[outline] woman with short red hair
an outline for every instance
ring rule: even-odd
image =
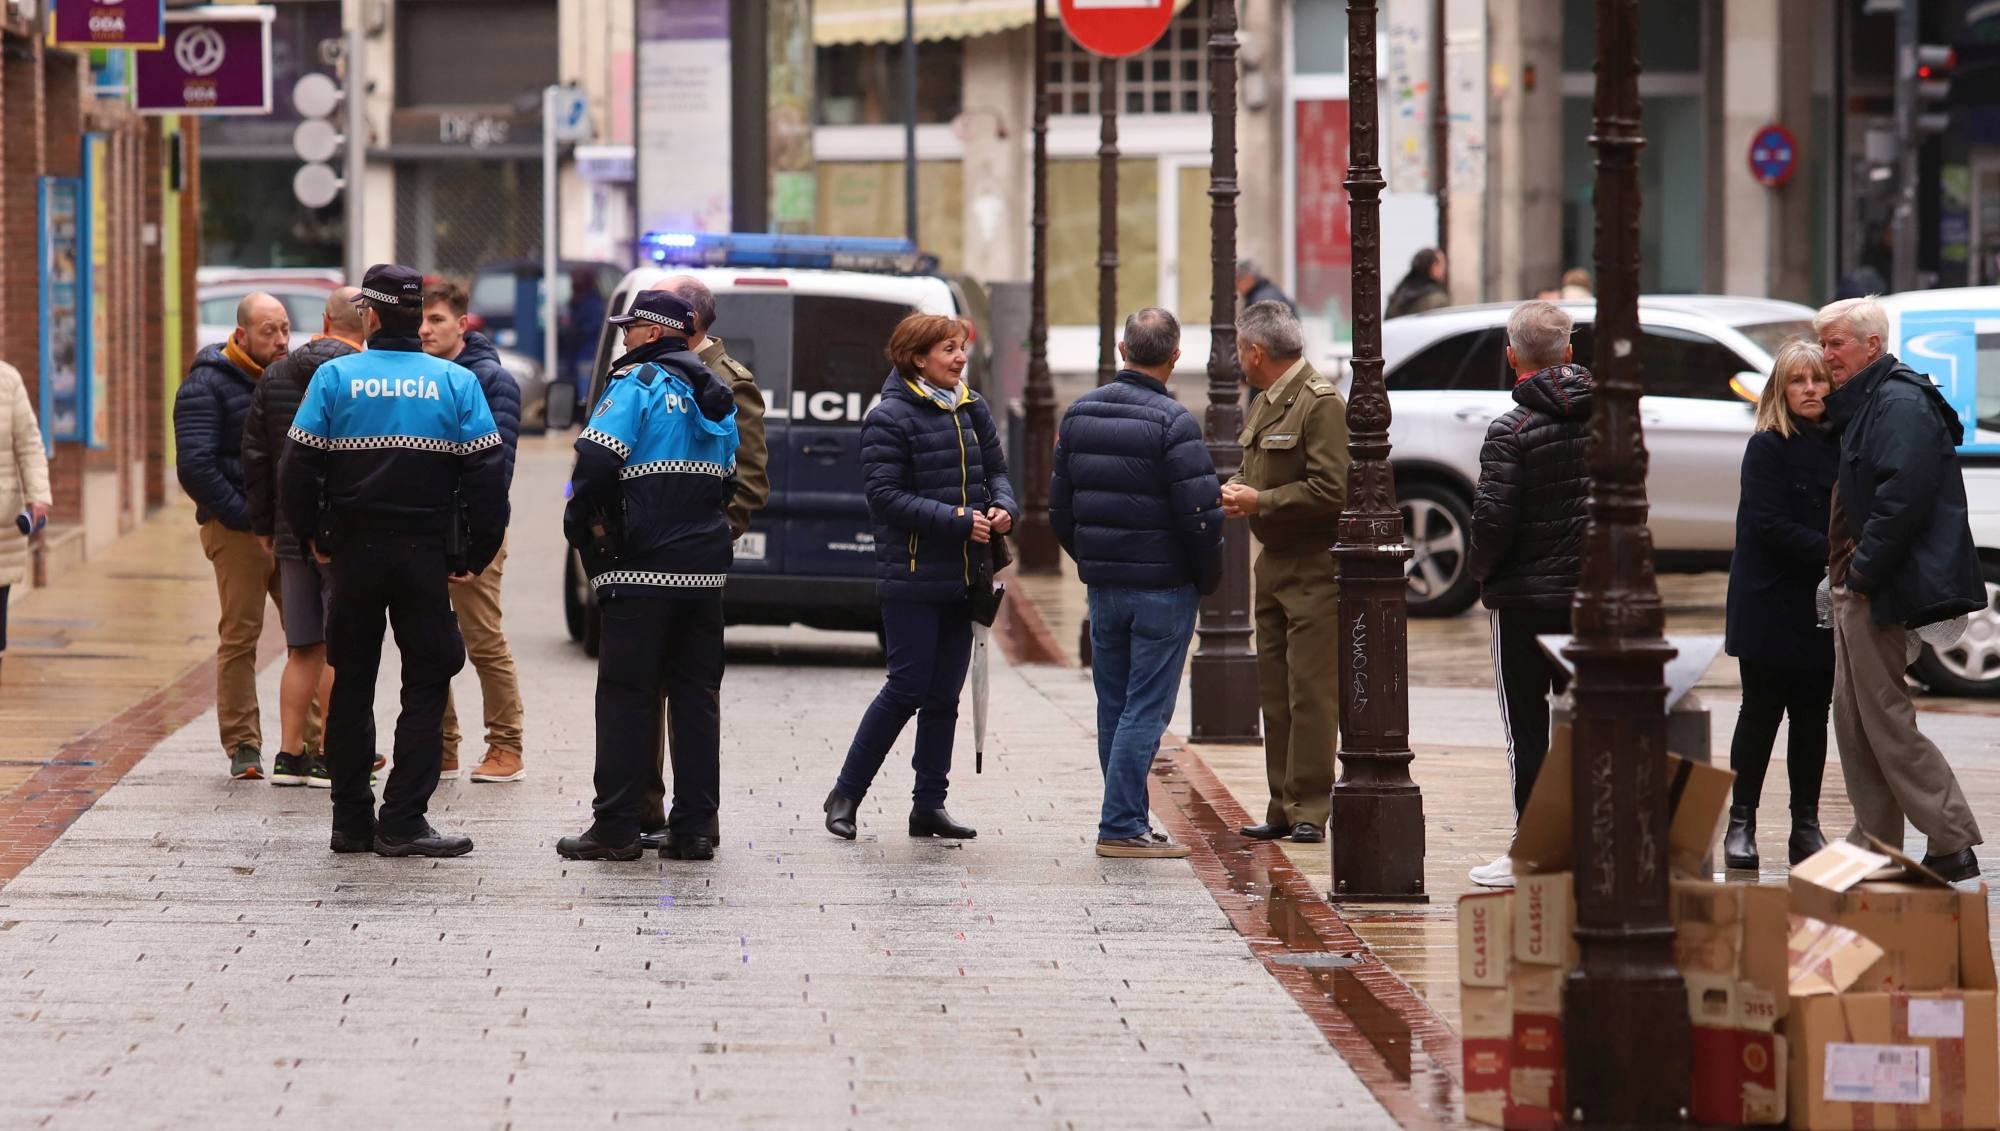
[[[995,423],[985,401],[963,382],[969,326],[943,315],[911,314],[896,327],[885,352],[895,368],[885,381],[880,402],[863,420],[862,452],[874,532],[888,679],[862,718],[838,778],[824,805],[828,831],[847,840],[857,837],[857,809],[890,750],[914,714],[917,719],[914,756],[915,782],[908,831],[914,837],[972,838],[977,830],[956,821],[944,809],[960,693],[969,667],[972,639],[971,587],[978,572],[974,565],[994,537],[1011,529],[1018,513]]]

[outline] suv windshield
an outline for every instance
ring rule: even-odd
[[[1775,355],[1780,346],[1792,339],[1815,340],[1811,323],[1803,320],[1788,320],[1774,322],[1740,325],[1735,328],[1767,354]]]

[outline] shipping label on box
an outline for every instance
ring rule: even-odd
[[[1856,1128],[1943,1129],[2000,1127],[2000,1090],[1992,1067],[2000,1057],[2000,1034],[1996,1034],[1995,995],[1991,989],[1910,994],[1854,991],[1797,998],[1786,1023],[1791,1047],[1791,1124],[1805,1131],[1849,1131]]]
[[[1461,896],[1458,905],[1458,946],[1460,983],[1465,986],[1501,988],[1506,987],[1512,940],[1511,912],[1514,896],[1513,892],[1485,892]]]
[[[1832,1102],[1868,1104],[1924,1105],[1931,1099],[1930,1049],[1923,1046],[1907,1046],[1833,1043],[1825,1046],[1822,1098]]]
[[[1573,876],[1570,872],[1517,876],[1513,907],[1514,932],[1512,954],[1516,962],[1569,969],[1575,966],[1578,956],[1573,934],[1574,916]]]

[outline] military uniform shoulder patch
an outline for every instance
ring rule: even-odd
[[[1323,397],[1336,394],[1338,390],[1336,386],[1324,377],[1316,377],[1308,383],[1308,388],[1317,396]]]
[[[734,384],[755,384],[755,379],[751,372],[732,357],[725,355],[719,360]]]

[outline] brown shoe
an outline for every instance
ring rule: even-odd
[[[1114,840],[1099,839],[1096,844],[1096,854],[1101,857],[1145,859],[1175,859],[1188,857],[1190,849],[1186,846],[1163,836],[1145,836]]]
[[[502,783],[519,781],[526,775],[520,753],[495,747],[489,749],[483,761],[472,771],[471,780],[476,783]]]

